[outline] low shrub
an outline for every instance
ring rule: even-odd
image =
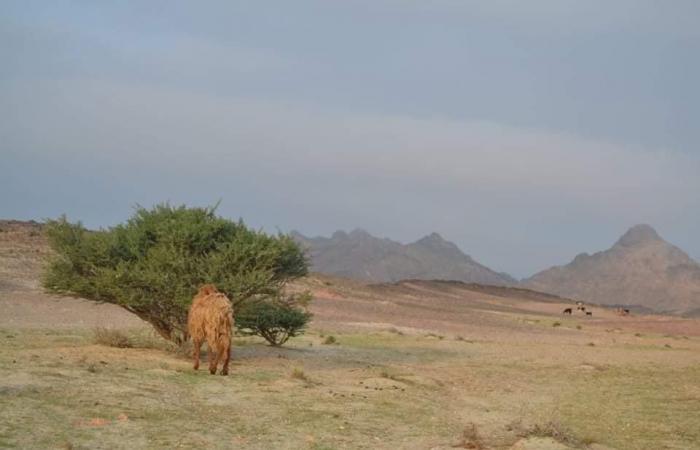
[[[297,300],[289,298],[285,301],[275,300],[259,300],[245,304],[236,314],[235,321],[239,332],[244,335],[256,335],[262,337],[272,346],[281,346],[290,338],[303,334],[312,314],[297,305]]]
[[[120,330],[102,327],[98,327],[93,330],[94,336],[94,341],[96,344],[119,348],[129,348],[133,347],[133,344],[128,336]]]

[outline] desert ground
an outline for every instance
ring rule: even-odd
[[[448,282],[407,281],[396,284],[375,285],[314,274],[290,287],[314,291],[313,321],[307,333],[281,348],[268,347],[261,338],[235,338],[230,376],[212,376],[204,369],[194,372],[188,359],[155,335],[144,322],[116,306],[48,295],[40,289],[41,260],[48,254],[40,232],[30,226],[5,223],[0,238],[0,448],[114,449],[231,448],[272,449],[593,449],[700,449],[700,320],[650,315],[617,316],[612,310],[590,305],[593,316],[561,314],[572,301],[523,291],[484,288]],[[94,332],[101,327],[129,337],[129,348],[115,348]]]

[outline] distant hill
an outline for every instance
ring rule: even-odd
[[[452,280],[494,285],[511,285],[518,282],[507,274],[496,272],[478,263],[464,253],[454,244],[433,233],[415,242],[406,245],[387,239],[378,238],[361,229],[357,229],[349,233],[337,231],[329,238],[324,237],[308,238],[297,232],[291,233],[294,238],[310,251],[313,271],[346,277],[378,282],[393,282],[406,279],[436,280]]]
[[[681,250],[663,240],[650,225],[637,225],[628,230],[610,249],[590,255],[584,253],[577,255],[571,263],[545,270],[522,282],[521,286],[536,290],[607,305],[640,305],[656,311],[682,313],[700,310],[700,265]]]

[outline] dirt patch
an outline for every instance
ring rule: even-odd
[[[0,293],[0,307],[4,313],[0,317],[0,327],[19,328],[79,328],[90,329],[108,324],[114,328],[145,328],[149,326],[136,316],[115,305],[95,302],[85,299],[47,295],[34,290],[15,290],[13,291]]]

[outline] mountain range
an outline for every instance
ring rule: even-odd
[[[700,265],[680,249],[663,240],[650,225],[636,225],[628,230],[610,249],[592,254],[581,253],[568,264],[547,269],[519,282],[508,274],[495,271],[479,263],[463,252],[454,244],[433,233],[407,245],[385,238],[378,238],[359,228],[351,232],[337,231],[330,238],[322,237],[308,238],[297,232],[292,232],[292,236],[310,253],[313,271],[376,282],[394,282],[405,279],[423,279],[452,280],[498,286],[515,286],[603,305],[636,305],[656,311],[674,313],[700,313]]]
[[[297,232],[291,232],[294,239],[307,249],[311,257],[313,271],[346,277],[378,282],[393,282],[406,279],[417,279],[428,280],[433,279],[452,280],[502,286],[516,284],[517,280],[507,274],[497,272],[479,263],[464,253],[454,244],[444,239],[437,233],[432,233],[415,242],[405,245],[389,239],[375,237],[360,228],[349,232],[337,231],[330,238],[322,237],[308,238]]]

